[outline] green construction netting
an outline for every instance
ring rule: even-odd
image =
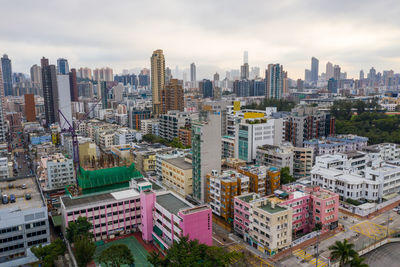
[[[78,176],[78,181],[79,187],[85,191],[86,190],[105,187],[109,188],[115,185],[123,183],[128,183],[131,179],[143,177],[139,171],[135,167],[134,162],[128,167],[124,166],[97,170],[85,170],[82,168],[80,168],[80,172]]]

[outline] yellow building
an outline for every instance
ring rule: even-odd
[[[192,164],[184,157],[177,157],[179,158],[164,159],[162,162],[162,171],[163,183],[168,187],[172,189],[182,196],[190,195],[193,192],[192,187],[193,178],[192,177]]]
[[[161,113],[161,91],[164,87],[165,83],[165,60],[163,52],[163,50],[159,49],[155,51],[154,51],[151,57],[151,78],[153,113],[157,115]]]
[[[79,144],[79,154],[80,164],[83,165],[85,161],[91,160],[94,158],[96,161],[97,159],[96,144],[93,142],[87,142]]]

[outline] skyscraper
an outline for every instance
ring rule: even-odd
[[[212,81],[211,81],[207,79],[204,79],[200,82],[199,87],[203,95],[203,98],[209,98],[213,97],[213,86]]]
[[[90,68],[84,67],[86,68],[79,68],[77,75],[79,77],[83,79],[90,79],[91,81],[92,77],[92,70]]]
[[[42,76],[42,82],[44,102],[46,125],[48,126],[54,123],[59,121],[59,116],[58,109],[59,109],[57,81],[56,71],[56,67],[53,65],[49,65],[49,60],[43,57],[41,60]]]
[[[306,83],[309,83],[311,80],[311,71],[309,69],[305,69],[305,79],[304,79]]]
[[[338,83],[337,80],[333,79],[335,78],[330,78],[328,81],[328,91],[331,93],[336,94],[337,92],[338,87]]]
[[[193,197],[198,200],[204,202],[206,189],[206,174],[211,173],[211,171],[216,171],[219,173],[221,170],[221,112],[209,112],[206,117],[198,121],[192,121],[192,157],[193,179]]]
[[[57,94],[59,106],[59,109],[62,113],[64,115],[59,117],[59,124],[62,130],[63,129],[68,129],[69,127],[68,123],[66,121],[67,119],[70,124],[72,123],[72,108],[71,104],[70,83],[70,76],[71,75],[68,74],[64,75],[57,75],[57,86],[58,94]],[[58,111],[56,111],[57,113],[58,115]]]
[[[60,74],[65,75],[69,73],[69,69],[68,60],[63,58],[59,58],[58,60],[57,58],[57,74]]]
[[[35,102],[34,94],[25,94],[24,97],[25,103],[24,108],[25,106],[25,117],[28,122],[32,122],[36,121],[36,117]]]
[[[313,57],[312,56],[311,63],[311,81],[313,84],[317,84],[318,80],[319,70],[319,60],[317,58]]]
[[[359,79],[360,81],[364,79],[364,71],[362,70],[360,70]]]
[[[266,69],[267,92],[267,98],[274,99],[278,99],[282,98],[283,92],[283,66],[279,64],[270,64],[269,63],[267,71]]]
[[[160,96],[161,98],[161,91],[164,87],[165,83],[165,60],[162,49],[157,49],[159,50],[154,51],[151,57],[151,80],[152,94],[153,114],[158,115],[161,111],[160,107],[161,101]]]
[[[245,79],[249,79],[249,67],[248,63],[245,63],[241,66],[240,77],[242,80]]]
[[[373,68],[375,67],[372,67],[369,72],[368,76],[369,82],[369,86],[373,87],[374,85],[375,87],[376,77],[377,79],[376,75],[377,77],[376,70]]]
[[[69,73],[69,79],[70,91],[70,95],[71,101],[78,101],[78,92],[77,79],[77,75],[75,67],[74,69],[73,67]]]
[[[4,93],[4,85],[3,81],[2,68],[0,68],[0,143],[2,143],[6,142],[6,134],[5,130],[6,130],[5,126],[4,115],[4,100],[5,102]]]
[[[171,110],[175,110],[184,111],[184,95],[182,83],[182,80],[175,79],[171,79],[169,82],[162,91],[161,97],[162,111],[164,114]]]
[[[338,82],[338,85],[341,78],[340,75],[341,77],[341,69],[339,65],[335,65],[334,68],[334,74],[333,78]]]
[[[36,64],[30,68],[30,74],[32,85],[33,89],[34,87],[35,92],[41,96],[43,96],[42,87],[42,78],[41,67]]]
[[[244,51],[243,58],[243,63],[245,64],[248,63],[246,64],[250,63],[248,61],[248,51]]]
[[[196,83],[196,67],[195,63],[191,63],[190,66],[190,80],[192,83],[192,85],[195,81]]]
[[[1,65],[3,77],[4,95],[6,96],[13,95],[12,75],[12,69],[11,60],[9,59],[7,54],[4,54],[2,58],[1,59]]]
[[[166,67],[165,72],[165,84],[169,83],[169,82],[172,78],[172,73],[170,68],[168,67]]]
[[[330,80],[328,79],[333,78],[334,74],[333,66],[332,63],[328,62],[327,62],[326,67],[326,80]]]

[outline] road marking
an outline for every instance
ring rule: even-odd
[[[219,243],[219,244],[224,245],[224,244],[214,237],[212,237],[213,239],[214,240]]]

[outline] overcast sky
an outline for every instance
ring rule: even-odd
[[[325,72],[325,65],[327,61],[337,64],[352,77],[358,77],[360,68],[367,72],[373,66],[379,71],[390,69],[400,73],[400,0],[262,0],[258,1],[244,0],[170,0],[166,1],[134,0],[92,0],[43,0],[0,0],[0,5],[2,25],[0,29],[0,53],[7,53],[12,60],[13,71],[28,73],[31,65],[40,63],[41,56],[48,57],[54,65],[58,57],[68,58],[70,67],[97,67],[108,66],[113,68],[115,73],[120,73],[124,69],[150,67],[149,59],[153,50],[163,49],[166,59],[166,65],[174,69],[177,64],[181,69],[187,69],[192,61],[198,66],[198,79],[211,77],[212,73],[220,72],[224,78],[226,69],[238,69],[242,63],[244,50],[249,51],[249,64],[264,69],[268,63],[281,63],[288,72],[290,79],[304,78],[304,68],[310,68],[310,58],[315,55],[320,61],[320,72]]]

